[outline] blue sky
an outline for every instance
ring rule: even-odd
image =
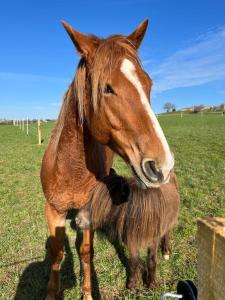
[[[39,117],[46,118],[53,118],[57,117],[63,95],[73,76],[79,59],[75,52],[72,44],[59,21],[63,19],[70,23],[76,29],[82,32],[95,34],[104,37],[114,33],[130,34],[145,18],[150,18],[150,24],[143,43],[139,52],[144,66],[154,81],[154,87],[152,93],[152,107],[157,112],[162,111],[163,104],[168,101],[173,102],[179,108],[199,104],[208,104],[217,105],[225,101],[225,0],[219,0],[122,0],[91,0],[82,1],[78,0],[45,0],[33,1],[29,0],[1,1],[0,14],[0,117],[13,118]]]

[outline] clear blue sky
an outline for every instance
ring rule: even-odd
[[[87,33],[92,33],[104,37],[114,33],[130,34],[145,18],[150,18],[150,24],[140,51],[140,55],[144,66],[154,81],[154,88],[152,94],[152,107],[157,112],[162,111],[163,104],[167,101],[175,103],[178,108],[199,104],[211,104],[215,105],[225,102],[225,0],[107,0],[88,0],[84,1],[78,0],[41,0],[37,1],[25,0],[1,1],[0,10],[0,118],[57,117],[62,97],[74,74],[78,60],[73,47],[60,22],[61,18],[72,24],[75,29]]]

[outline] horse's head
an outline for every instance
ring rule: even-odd
[[[79,99],[80,103],[80,113],[84,111],[84,114],[91,132],[95,139],[101,143],[107,145],[122,157],[130,165],[134,175],[141,187],[156,187],[168,181],[170,172],[174,165],[174,160],[166,139],[157,119],[150,106],[150,93],[152,85],[152,81],[141,65],[137,53],[139,47],[146,31],[148,21],[146,20],[131,34],[127,36],[117,35],[112,36],[106,39],[101,39],[94,36],[82,34],[76,31],[69,25],[64,22],[62,22],[82,58],[77,73],[76,81],[78,93],[78,98],[85,95],[84,100]]]

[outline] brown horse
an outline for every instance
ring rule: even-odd
[[[62,22],[71,39],[81,57],[75,76],[65,95],[60,114],[43,159],[41,174],[41,178],[43,189],[46,199],[45,214],[51,237],[51,250],[52,264],[47,293],[47,299],[55,299],[59,286],[59,279],[60,263],[63,257],[63,246],[66,212],[71,208],[80,208],[86,204],[91,190],[102,177],[107,175],[112,164],[113,152],[118,153],[130,166],[137,181],[141,187],[156,187],[168,181],[170,172],[174,164],[174,160],[163,132],[150,106],[150,93],[152,82],[148,75],[143,69],[140,63],[137,52],[146,31],[148,21],[146,20],[129,36],[114,35],[106,39],[101,39],[95,36],[82,34],[64,22]],[[93,233],[89,230],[83,230],[83,241],[80,251],[84,274],[83,283],[83,291],[84,299],[91,299],[91,270],[90,265],[93,254]]]
[[[147,268],[148,272],[147,285],[150,290],[154,289],[156,285],[157,250],[161,240],[161,249],[165,259],[169,259],[170,250],[169,245],[170,233],[177,220],[179,209],[180,199],[177,184],[176,175],[172,172],[168,183],[158,188],[154,189],[142,190],[138,188],[133,179],[126,179],[117,175],[115,171],[111,169],[110,175],[105,177],[93,190],[90,196],[90,200],[78,213],[76,217],[76,223],[81,229],[90,228],[95,229],[107,227],[111,236],[123,243],[127,245],[129,256],[129,276],[127,279],[127,287],[131,289],[135,288],[137,283],[139,270],[139,250],[143,248],[148,250]]]

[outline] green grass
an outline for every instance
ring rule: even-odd
[[[180,279],[189,279],[196,280],[196,221],[199,216],[225,216],[225,191],[224,187],[225,177],[225,118],[215,115],[201,117],[197,115],[190,115],[183,117],[162,115],[159,119],[175,155],[176,165],[175,169],[179,179],[181,198],[181,207],[179,223],[175,230],[172,243],[173,253],[170,262],[161,261],[158,271],[159,287],[155,292],[151,293],[141,286],[137,292],[130,292],[125,289],[126,271],[118,257],[115,248],[103,237],[96,235],[94,246],[95,250],[94,267],[95,294],[97,295],[99,290],[103,299],[158,299],[164,291],[175,290],[176,282]],[[44,145],[40,146],[36,145],[35,135],[27,136],[16,127],[5,125],[0,127],[0,221],[0,300],[16,299],[20,300],[29,299],[44,299],[49,267],[49,260],[46,252],[45,245],[48,235],[43,215],[44,198],[42,193],[39,176],[41,160],[52,127],[52,123],[43,124]],[[67,223],[66,255],[62,267],[62,293],[65,299],[80,299],[80,264],[75,245],[76,232],[72,229],[70,219]],[[118,157],[113,163],[120,174],[127,175],[128,171],[124,163]]]

